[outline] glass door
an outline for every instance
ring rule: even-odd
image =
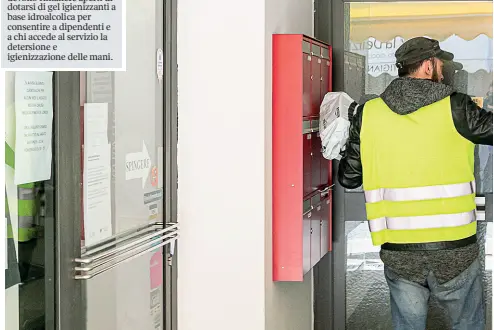
[[[417,36],[427,36],[439,40],[442,48],[454,53],[456,62],[460,62],[464,67],[454,73],[450,82],[459,91],[471,96],[486,109],[492,111],[492,2],[458,1],[454,2],[434,1],[416,3],[410,2],[344,2],[334,1],[332,5],[333,31],[332,40],[335,62],[333,77],[335,89],[345,91],[358,102],[362,103],[381,94],[391,81],[397,77],[394,53],[404,41]],[[362,189],[346,190],[337,184],[334,196],[334,234],[333,253],[327,266],[332,274],[326,276],[334,280],[332,287],[333,329],[392,329],[388,289],[383,272],[383,265],[379,256],[379,248],[372,245],[366,217]],[[475,154],[478,218],[478,236],[484,272],[487,329],[492,329],[492,200],[492,147],[481,146],[476,148]],[[450,329],[445,313],[432,298],[429,310],[428,329]],[[315,281],[327,286],[328,281],[320,277]]]
[[[81,73],[80,85],[81,177],[81,257],[76,259],[76,279],[83,282],[83,295],[85,299],[85,317],[86,329],[127,330],[139,329],[154,330],[165,329],[165,281],[169,281],[163,270],[169,266],[177,237],[178,225],[165,216],[166,173],[165,158],[164,46],[164,2],[155,0],[146,0],[127,3],[127,63],[125,72],[95,72]]]

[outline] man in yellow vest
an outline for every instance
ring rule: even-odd
[[[433,295],[446,309],[451,322],[450,327],[455,330],[484,330],[485,317],[481,268],[478,256],[474,168],[474,144],[493,145],[493,114],[479,108],[469,96],[456,92],[451,86],[441,83],[443,62],[453,60],[453,54],[441,50],[438,41],[421,37],[406,41],[395,53],[399,77],[392,81],[380,97],[369,101],[357,108],[352,120],[348,142],[339,166],[338,178],[341,185],[351,190],[363,185],[366,202],[366,211],[373,244],[381,247],[381,258],[385,266],[385,276],[389,286],[393,325],[396,330],[425,330],[429,298]]]

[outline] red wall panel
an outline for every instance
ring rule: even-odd
[[[302,280],[303,245],[302,236],[303,228],[301,218],[302,211],[303,193],[302,187],[303,181],[302,141],[301,134],[294,134],[294,132],[301,132],[301,123],[303,102],[302,59],[302,36],[278,35],[273,37],[273,90],[273,133],[272,140],[273,152],[272,156],[273,162],[273,195],[273,278],[287,280]]]
[[[273,203],[273,281],[302,281],[305,274],[331,249],[331,203],[326,203],[331,196],[327,191],[331,184],[331,163],[322,157],[320,140],[318,133],[319,106],[326,92],[331,91],[331,47],[314,39],[301,35],[273,35]]]

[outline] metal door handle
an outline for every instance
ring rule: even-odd
[[[76,262],[89,265],[85,267],[75,267],[75,271],[81,271],[88,272],[94,270],[94,269],[111,262],[117,259],[127,255],[132,254],[137,250],[150,246],[153,246],[168,238],[173,238],[177,236],[177,233],[169,233],[163,236],[159,236],[152,240],[140,245],[133,249],[129,249],[120,254],[114,253],[111,257],[95,259],[94,261],[99,260],[102,261],[93,263],[93,261],[89,262],[82,262],[76,259]]]
[[[93,246],[87,247],[81,257],[74,260],[76,264],[74,268],[76,280],[87,280],[114,268],[119,265],[166,245],[175,242],[179,236],[179,223],[166,223],[156,222],[116,235],[100,243]]]
[[[81,252],[83,256],[91,255],[97,252],[113,246],[121,242],[126,241],[141,234],[150,230],[154,228],[163,228],[164,222],[155,222],[147,224],[141,226],[124,231],[98,242],[95,244],[83,247]],[[169,224],[175,224],[173,223],[166,223]]]
[[[81,275],[82,274],[75,275],[75,279],[78,280],[88,280],[107,271],[111,270],[122,264],[132,260],[152,251],[171,243],[178,239],[178,236],[177,236],[173,238],[165,241],[160,244],[146,250],[140,252],[126,259],[117,262],[108,267],[105,268],[91,274],[87,274]]]
[[[128,243],[100,253],[95,254],[91,253],[86,254],[87,258],[76,258],[75,261],[79,263],[86,264],[95,262],[95,261],[103,259],[109,256],[128,249],[139,244],[155,237],[163,235],[169,232],[173,232],[175,228],[178,228],[178,224],[174,224],[164,229],[157,231],[151,233],[137,239],[138,240],[133,240]],[[130,237],[132,238],[136,236]]]

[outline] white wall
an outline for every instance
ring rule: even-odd
[[[272,226],[272,200],[271,196],[272,170],[272,155],[270,151],[272,147],[272,136],[271,132],[272,122],[272,34],[279,33],[286,34],[295,33],[301,33],[312,36],[313,30],[313,0],[266,0],[265,63],[265,144],[266,155],[265,170],[266,179],[265,183],[266,209],[265,217],[266,221],[266,257],[265,261],[266,267],[266,330],[312,330],[312,271],[306,275],[303,283],[272,283]]]
[[[271,33],[312,33],[312,0],[253,0],[238,2],[226,0],[201,1],[193,0],[178,0],[178,106],[179,110],[178,183],[178,210],[181,229],[178,264],[178,325],[180,330],[214,329],[219,330],[310,330],[312,305],[310,275],[304,283],[273,284],[271,278]]]

